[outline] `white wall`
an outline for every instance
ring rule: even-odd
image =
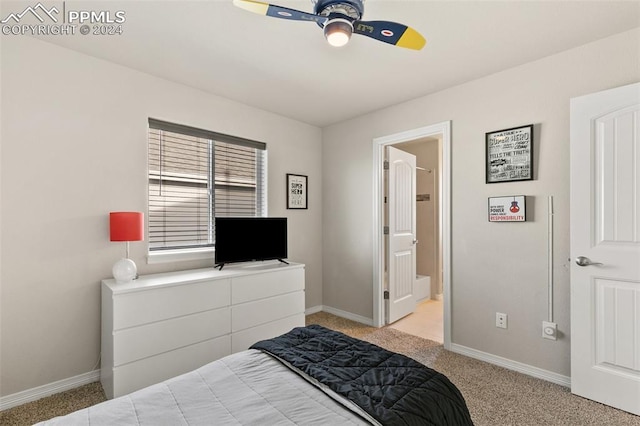
[[[98,360],[100,348],[100,280],[111,276],[111,266],[123,253],[124,245],[108,242],[108,212],[118,210],[147,211],[147,118],[151,117],[265,142],[268,148],[268,175],[269,215],[289,217],[289,258],[306,264],[307,306],[322,305],[321,198],[321,132],[318,128],[233,102],[27,37],[3,37],[1,57],[1,201],[1,304],[0,393],[7,395],[91,371]],[[309,211],[286,210],[285,173],[296,173],[309,175]],[[146,243],[131,243],[132,254],[141,274],[210,266],[212,261],[146,265]]]
[[[452,88],[323,129],[323,159],[324,305],[372,319],[372,209],[372,139],[452,119],[452,295],[452,339],[454,343],[569,376],[570,371],[569,274],[569,98],[630,83],[640,80],[640,30],[636,29]],[[535,125],[535,180],[487,185],[485,181],[484,138],[487,132],[531,123]],[[551,194],[555,199],[555,319],[563,336],[558,342],[541,339],[541,323],[547,316],[547,198]],[[527,223],[487,223],[487,197],[513,194],[528,195]],[[509,314],[509,328],[505,330],[495,328],[495,311]]]

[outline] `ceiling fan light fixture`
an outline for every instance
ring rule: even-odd
[[[334,18],[327,22],[324,27],[324,34],[329,44],[335,47],[340,47],[346,45],[350,39],[351,35],[353,32],[353,25],[349,20],[340,18]]]

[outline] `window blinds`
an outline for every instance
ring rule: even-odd
[[[208,131],[149,119],[149,225],[148,236],[150,250],[209,247],[214,245],[214,216],[262,216],[266,211],[266,152],[264,143],[252,141]]]

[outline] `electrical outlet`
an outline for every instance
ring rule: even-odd
[[[507,314],[503,313],[496,312],[496,327],[506,329],[507,327]]]
[[[557,340],[557,324],[552,322],[543,321],[542,326],[542,337],[546,339],[555,340],[553,341]]]

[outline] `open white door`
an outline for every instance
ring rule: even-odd
[[[388,323],[392,323],[414,311],[416,306],[416,299],[414,289],[416,274],[416,220],[415,216],[416,208],[416,156],[395,148],[386,146],[388,166],[388,207],[389,241],[387,253],[389,302],[388,307]]]
[[[635,414],[640,416],[640,83],[571,99],[571,255],[572,259],[571,280],[571,385],[573,393]]]

